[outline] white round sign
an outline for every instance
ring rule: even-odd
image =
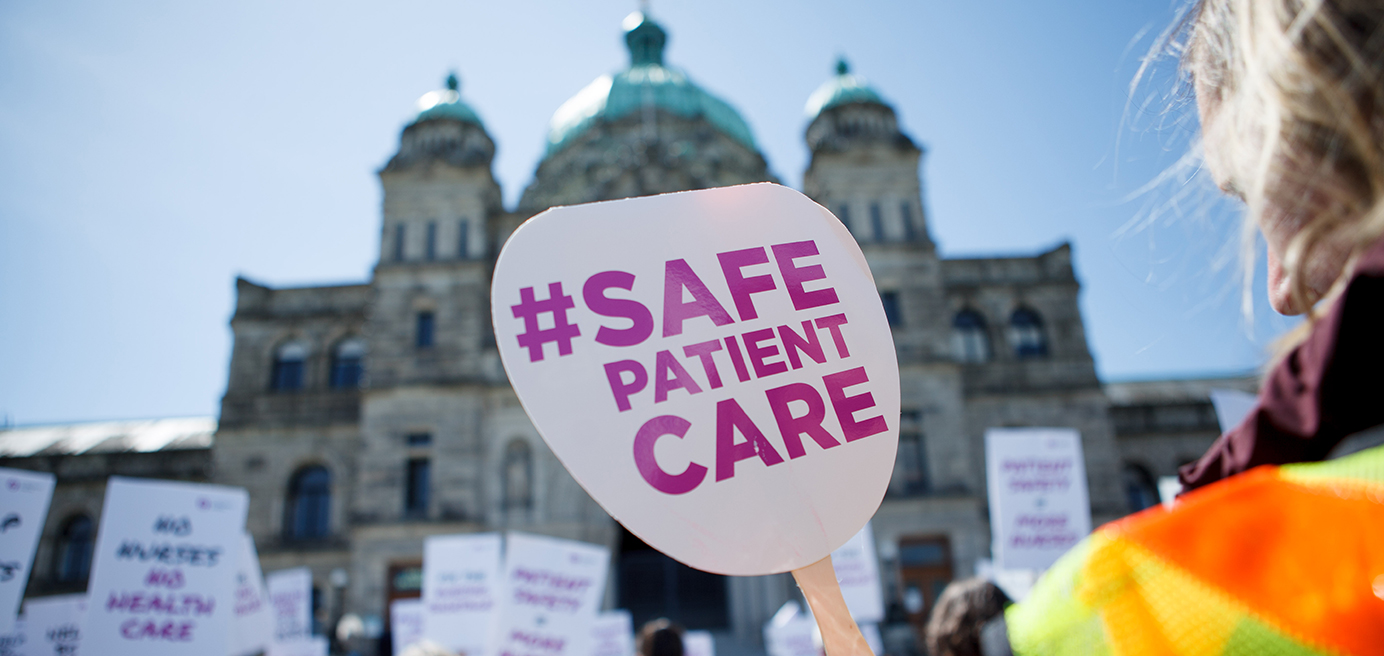
[[[774,184],[756,184],[551,209],[527,221],[510,237],[497,262],[492,288],[492,320],[505,369],[524,407],[549,446],[578,482],[617,520],[647,543],[689,566],[726,575],[758,575],[788,571],[816,563],[849,540],[875,512],[887,488],[896,452],[900,402],[898,372],[891,332],[868,266],[853,238],[833,215],[798,192]]]

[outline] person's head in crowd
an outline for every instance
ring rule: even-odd
[[[1373,0],[1200,0],[1188,11],[1171,39],[1194,86],[1202,128],[1205,163],[1220,189],[1246,202],[1250,230],[1257,225],[1268,243],[1269,297],[1274,309],[1286,314],[1301,314],[1342,289],[1353,259],[1384,235],[1384,63],[1384,41],[1378,30],[1384,15],[1384,2]]]
[[[946,587],[936,601],[926,626],[924,640],[928,653],[932,656],[982,656],[982,631],[988,623],[1002,616],[1005,608],[1011,601],[998,587],[988,580],[979,577],[954,581]]]
[[[661,618],[647,622],[641,629],[637,639],[637,648],[639,656],[684,656],[683,629],[665,618]]]

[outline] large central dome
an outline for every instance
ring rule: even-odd
[[[663,65],[663,51],[667,37],[666,32],[655,22],[637,11],[625,19],[626,40],[631,56],[631,66],[615,75],[602,75],[558,108],[550,123],[546,155],[550,156],[566,147],[598,122],[617,120],[651,106],[685,118],[704,118],[719,130],[752,150],[756,149],[750,128],[734,108],[692,83],[682,71]]]
[[[630,52],[630,65],[625,70],[599,78],[557,109],[550,124],[546,151],[519,202],[519,213],[534,213],[549,207],[774,180],[746,122],[730,105],[699,88],[681,71],[663,64],[663,55],[668,35],[662,27],[639,12],[625,19],[625,40]]]

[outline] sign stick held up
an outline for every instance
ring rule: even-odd
[[[525,222],[509,239],[497,261],[492,284],[492,323],[505,371],[535,428],[572,476],[608,513],[641,540],[686,565],[721,575],[750,576],[792,571],[812,608],[830,656],[868,656],[872,653],[847,608],[829,555],[855,536],[879,507],[894,468],[901,404],[898,365],[890,327],[867,261],[841,220],[797,191],[771,184],[753,184],[551,209]]]
[[[840,590],[830,555],[815,563],[792,571],[794,577],[809,605],[820,630],[825,651],[828,656],[869,656],[873,653],[852,617]]]

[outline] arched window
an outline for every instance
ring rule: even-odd
[[[955,316],[953,322],[953,346],[957,359],[962,362],[975,363],[987,362],[990,358],[990,347],[984,317],[978,312],[971,309],[964,309]]]
[[[533,504],[532,485],[532,451],[524,439],[513,439],[505,450],[502,474],[503,496],[503,509],[507,511],[531,509]]]
[[[85,515],[78,515],[68,519],[63,526],[57,540],[54,563],[54,578],[61,583],[85,583],[88,579],[94,547],[93,521]]]
[[[306,356],[308,351],[306,345],[298,341],[292,341],[281,345],[275,350],[271,379],[271,389],[280,391],[297,390],[302,388],[304,384],[304,373]]]
[[[1048,356],[1048,349],[1047,342],[1041,319],[1037,312],[1025,307],[1020,307],[1015,310],[1011,316],[1010,323],[1010,341],[1015,357],[1021,359],[1043,357]]]
[[[327,537],[329,533],[329,521],[331,489],[331,476],[327,469],[321,466],[309,466],[298,470],[290,480],[285,515],[285,537],[291,540],[309,540]]]
[[[350,337],[339,342],[333,352],[333,356],[330,377],[330,385],[334,388],[358,388],[363,371],[366,342],[358,337]]]

